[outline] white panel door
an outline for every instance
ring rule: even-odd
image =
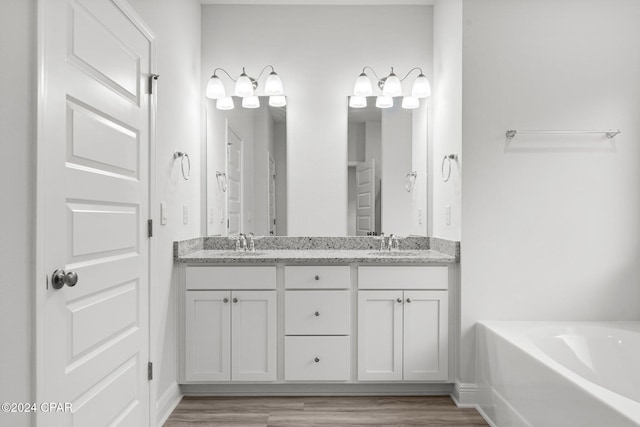
[[[268,222],[269,235],[277,235],[276,222],[276,196],[275,192],[276,186],[276,181],[275,162],[273,158],[269,154],[269,199],[268,203],[269,215]]]
[[[229,381],[231,377],[230,363],[231,343],[231,291],[186,291],[186,298],[185,341],[186,345],[185,354],[186,381]]]
[[[146,92],[150,66],[151,36],[145,34],[123,1],[99,0],[48,0],[39,2],[41,21],[42,75],[40,94],[38,160],[38,251],[43,288],[46,273],[48,283],[36,315],[38,327],[36,400],[40,402],[70,402],[73,410],[67,413],[38,413],[38,426],[149,426],[149,384],[147,378],[148,349],[149,251],[146,223],[149,216],[149,96]],[[53,270],[67,272],[60,289],[54,289]],[[69,287],[72,273],[77,274],[77,285]]]
[[[375,158],[369,159],[369,161],[356,165],[356,235],[361,236],[366,236],[370,232],[375,231],[375,196],[376,192],[375,185]]]
[[[358,291],[358,380],[372,380],[381,381],[385,380],[396,381],[402,380],[402,353],[403,291]]]
[[[404,380],[446,380],[448,376],[448,295],[447,291],[404,291]]]
[[[243,193],[243,143],[239,136],[229,127],[227,127],[227,176],[228,180],[227,195],[227,235],[237,235],[242,231]]]
[[[276,381],[276,345],[277,341],[276,332],[277,317],[276,312],[276,291],[233,291],[232,296],[232,381]]]

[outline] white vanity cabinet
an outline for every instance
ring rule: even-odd
[[[248,267],[242,268],[241,272],[233,267],[188,267],[186,272],[185,313],[185,349],[184,353],[185,373],[185,380],[190,382],[245,381],[255,382],[262,381],[276,381],[277,353],[277,293],[275,289],[275,267],[269,267],[265,270],[255,271]],[[269,289],[273,290],[237,290],[248,288]],[[251,280],[250,284],[241,280]]]
[[[421,267],[409,266],[387,267],[366,267],[359,268],[358,294],[358,381],[442,381],[448,379],[448,283],[446,267]]]

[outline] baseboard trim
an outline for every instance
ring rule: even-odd
[[[463,408],[477,408],[478,400],[478,388],[477,384],[473,383],[462,383],[457,381],[454,385],[452,394],[450,395],[458,407]]]
[[[182,399],[183,395],[178,385],[175,381],[163,394],[156,403],[156,414],[157,426],[161,427],[166,421]]]
[[[453,388],[453,384],[427,384],[423,383],[417,384],[361,384],[321,384],[317,383],[311,384],[257,384],[184,384],[179,386],[183,395],[188,396],[347,396],[424,395],[451,395]]]

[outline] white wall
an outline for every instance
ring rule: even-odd
[[[437,0],[434,5],[434,77],[432,87],[433,109],[433,143],[430,147],[431,190],[432,198],[430,206],[432,236],[455,240],[461,240],[461,169],[463,158],[460,156],[462,149],[462,0]],[[459,156],[457,163],[452,163],[453,167],[449,181],[445,183],[442,179],[442,162],[444,155],[455,154]],[[451,220],[449,225],[445,224],[445,206],[451,206]]]
[[[157,219],[154,236],[158,257],[152,261],[157,282],[150,284],[152,304],[151,317],[151,359],[154,363],[154,378],[151,405],[161,412],[167,408],[158,407],[169,394],[177,391],[176,382],[177,377],[176,364],[176,296],[173,281],[173,263],[172,242],[201,235],[200,152],[202,133],[202,95],[200,83],[200,3],[196,0],[179,1],[169,0],[130,0],[131,4],[157,36],[157,73],[161,75],[157,85],[157,138],[156,142],[157,200],[168,202],[168,225],[161,226]],[[186,182],[182,177],[179,163],[173,161],[173,154],[176,150],[188,152],[191,160],[191,178]],[[187,225],[183,225],[182,210],[185,204],[189,210],[189,220]],[[159,206],[152,206],[152,210],[158,219]]]
[[[2,348],[0,352],[0,402],[33,402],[32,373],[32,310],[34,279],[35,241],[35,181],[36,107],[36,0],[10,0],[0,2],[0,56],[4,59],[0,72],[0,114],[1,146],[4,153],[3,165],[0,169],[0,182],[3,207],[0,211],[1,236],[0,241],[0,270],[4,272],[0,279],[0,340]],[[31,425],[29,414],[0,414],[0,424],[18,427]]]
[[[640,319],[640,81],[640,2],[633,0],[568,0],[560,2],[543,2],[535,0],[465,0],[464,5],[464,70],[462,226],[462,382],[474,382],[474,323],[478,320],[510,319],[527,320],[615,320]],[[510,145],[505,141],[505,129],[606,129],[612,127],[623,131],[613,142],[601,136],[562,137],[558,136],[517,137]]]
[[[432,73],[432,6],[426,6],[265,6],[229,6],[212,5],[203,7],[202,42],[203,88],[215,67],[222,67],[237,76],[244,65],[254,76],[265,64],[272,64],[283,80],[288,99],[287,118],[288,235],[345,235],[347,230],[347,98],[353,89],[353,83],[364,65],[371,65],[382,74],[388,72],[392,65],[398,73],[405,73],[412,67],[420,65],[429,79]]]

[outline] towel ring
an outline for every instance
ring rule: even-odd
[[[187,153],[186,152],[182,152],[176,151],[173,156],[174,160],[178,158],[181,158],[181,169],[183,177],[186,181],[190,179],[190,171],[191,167],[190,163],[190,159]],[[187,161],[187,170],[185,173],[185,157]]]
[[[223,193],[227,191],[227,186],[228,182],[226,172],[216,171],[216,178],[218,182],[219,186]]]
[[[405,188],[407,192],[411,192],[414,188],[417,177],[417,171],[413,171],[408,173],[407,172]]]
[[[455,154],[444,155],[442,162],[441,169],[441,173],[443,182],[448,182],[451,176],[452,167],[451,163],[452,159],[453,161],[457,161],[457,155]],[[448,166],[446,173],[445,172],[445,162]]]

